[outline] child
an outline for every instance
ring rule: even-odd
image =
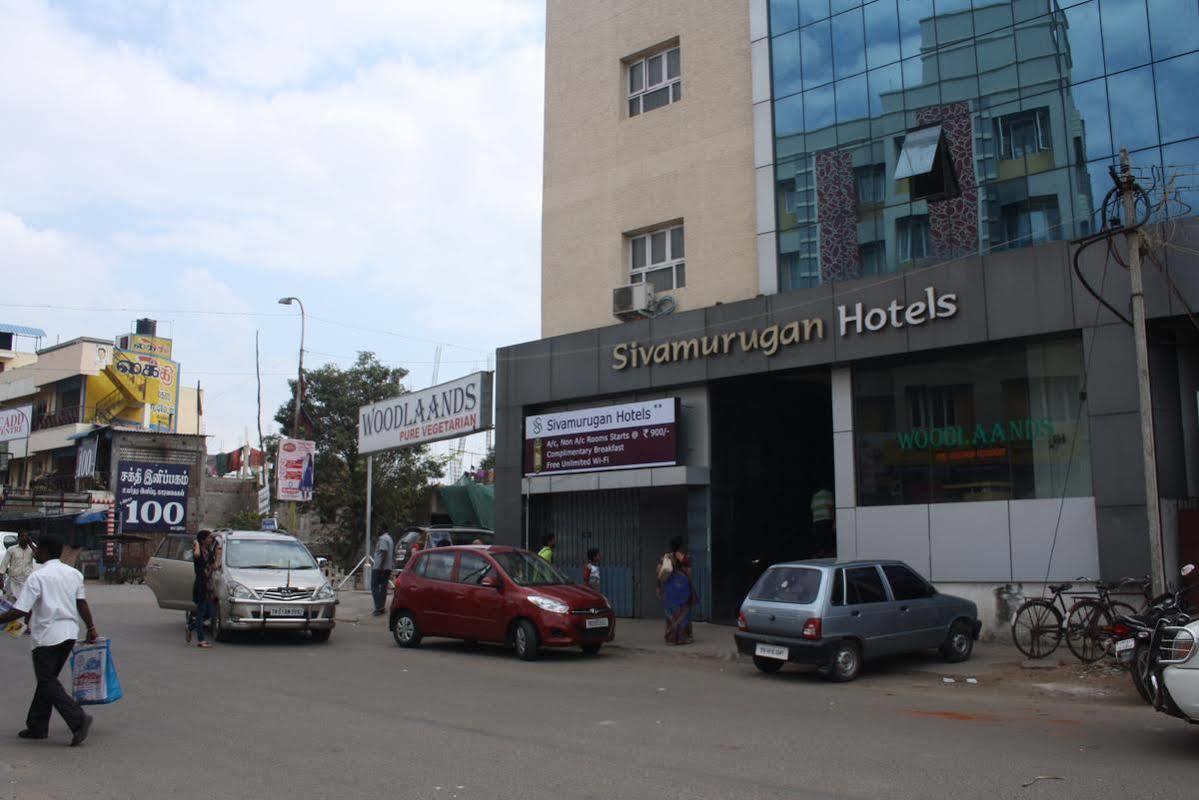
[[[598,591],[600,588],[600,572],[599,567],[600,553],[599,548],[588,548],[587,555],[587,561],[584,567],[583,574],[583,581],[585,585]]]

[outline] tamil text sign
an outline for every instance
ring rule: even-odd
[[[0,442],[4,442],[27,438],[31,432],[32,404],[8,409],[0,410]]]
[[[530,416],[525,418],[524,473],[528,475],[598,471],[675,465],[678,457],[677,398],[665,398],[641,402]]]
[[[312,499],[314,487],[315,445],[313,441],[284,438],[280,442],[279,446],[277,476],[277,497],[279,501],[306,502]]]
[[[464,436],[491,428],[493,372],[479,372],[460,379],[418,391],[404,394],[360,408],[358,447],[360,453],[366,454]]]
[[[191,474],[190,465],[137,461],[121,461],[118,467],[117,502],[119,507],[122,532],[186,532],[187,505]]]

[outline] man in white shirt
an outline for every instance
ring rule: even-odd
[[[386,525],[380,525],[379,534],[373,558],[371,581],[371,586],[374,604],[373,615],[378,616],[384,614],[388,582],[390,575],[394,568],[394,542],[389,533]]]
[[[71,746],[79,746],[87,737],[93,721],[59,682],[58,675],[72,652],[79,631],[76,613],[81,616],[87,628],[86,640],[93,643],[97,635],[90,609],[84,597],[83,575],[60,561],[63,545],[61,538],[50,534],[40,536],[35,556],[41,567],[29,576],[12,610],[0,615],[0,626],[29,614],[33,645],[32,658],[37,685],[24,728],[17,736],[24,739],[47,739],[52,709],[57,710],[73,733]]]
[[[4,588],[9,600],[15,600],[19,595],[27,578],[34,570],[33,544],[29,532],[21,531],[18,536],[17,544],[7,548],[0,558],[0,574],[4,579]]]

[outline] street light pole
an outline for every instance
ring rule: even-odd
[[[300,421],[300,412],[303,396],[303,359],[305,339],[306,319],[305,310],[301,300],[297,297],[286,297],[278,300],[279,304],[288,305],[297,304],[300,310],[301,324],[301,334],[298,364],[297,384],[293,423],[293,436],[298,437]]]

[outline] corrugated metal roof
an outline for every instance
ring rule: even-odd
[[[45,338],[46,334],[43,329],[6,323],[0,323],[0,333],[9,333],[17,335],[38,338]]]

